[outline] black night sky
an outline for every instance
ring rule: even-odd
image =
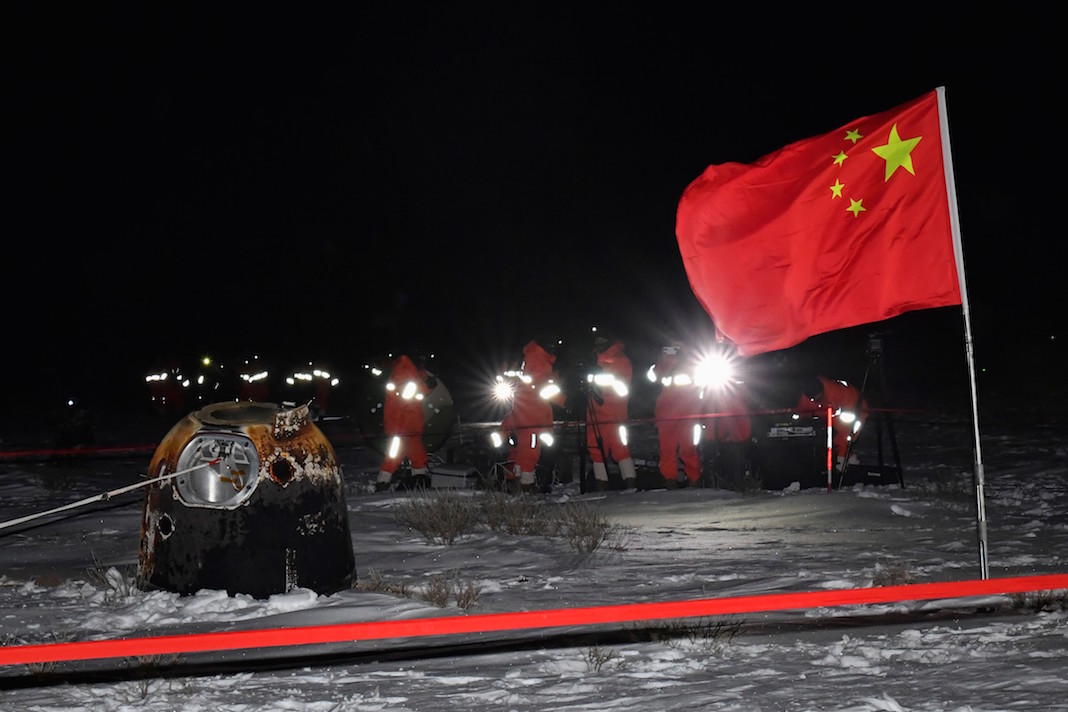
[[[674,237],[674,213],[681,191],[710,163],[746,161],[945,85],[977,361],[1000,374],[1023,368],[1034,358],[1051,365],[1064,351],[1063,252],[1065,44],[1049,22],[1022,9],[964,18],[899,5],[868,17],[774,17],[764,12],[694,15],[687,5],[488,5],[478,12],[442,5],[388,10],[369,4],[344,12],[178,5],[21,3],[4,7],[5,111],[5,402],[31,403],[72,393],[104,401],[166,355],[270,353],[276,359],[325,358],[343,371],[384,350],[431,350],[456,382],[512,356],[532,337],[570,337],[598,324],[634,343],[636,371],[644,369],[642,348],[711,329],[689,288]],[[963,375],[965,365],[960,310],[901,318],[899,349]],[[808,345],[836,350],[830,336]]]

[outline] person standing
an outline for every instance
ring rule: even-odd
[[[505,441],[510,443],[508,459],[513,468],[507,479],[512,485],[517,479],[520,491],[533,493],[536,483],[536,468],[540,459],[543,446],[551,446],[553,442],[553,405],[563,405],[563,394],[557,383],[553,369],[556,357],[532,339],[523,348],[523,362],[518,373],[508,374],[513,386],[511,410],[502,421],[498,432],[493,433],[494,446],[501,447]]]
[[[393,360],[387,383],[383,411],[384,432],[387,438],[387,450],[379,471],[376,484],[376,492],[389,489],[394,473],[405,459],[409,459],[412,476],[427,475],[428,455],[423,441],[424,419],[424,398],[433,388],[427,381],[428,374],[418,368],[408,355],[401,354]]]
[[[591,461],[596,488],[601,491],[608,489],[607,461],[611,460],[616,462],[625,487],[634,489],[636,482],[636,469],[628,445],[628,401],[632,375],[632,363],[625,353],[623,341],[617,339],[597,353],[598,371],[587,376],[588,397],[586,423],[587,447]]]
[[[646,374],[651,381],[660,383],[661,389],[654,406],[654,423],[658,433],[659,455],[659,471],[667,488],[675,489],[679,482],[679,461],[681,460],[685,477],[692,486],[699,481],[701,471],[698,447],[702,432],[701,422],[697,417],[702,411],[699,387],[695,384],[693,375],[686,369],[682,347],[674,345],[664,347],[654,364]]]
[[[706,418],[704,425],[703,461],[705,462],[706,480],[711,486],[719,486],[724,483],[741,483],[748,472],[749,455],[752,429],[747,399],[743,383],[728,378],[721,381],[704,385],[700,392],[701,401]]]

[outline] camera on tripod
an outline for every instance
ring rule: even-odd
[[[883,338],[886,332],[874,332],[869,334],[866,352],[870,362],[878,361],[883,353]]]

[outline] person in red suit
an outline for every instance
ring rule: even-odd
[[[679,460],[682,462],[684,475],[692,485],[700,479],[700,461],[698,449],[701,428],[699,419],[695,418],[702,410],[698,389],[692,374],[684,367],[682,346],[671,346],[663,348],[657,360],[647,373],[649,379],[660,384],[661,390],[654,405],[654,424],[658,433],[659,453],[659,471],[667,488],[676,488],[679,481]]]
[[[843,380],[834,380],[818,375],[804,390],[800,397],[798,408],[801,414],[825,417],[826,409],[830,407],[833,415],[832,424],[832,446],[835,453],[837,469],[841,472],[848,465],[847,460],[852,443],[869,414],[868,404],[862,397],[859,389]]]
[[[625,353],[622,341],[617,339],[596,354],[599,371],[588,376],[589,393],[586,422],[587,446],[592,465],[596,489],[605,491],[608,487],[607,460],[615,460],[626,488],[635,488],[636,472],[627,441],[628,401],[632,375],[632,363]]]
[[[520,491],[533,492],[536,484],[536,467],[541,456],[543,445],[551,446],[553,441],[553,405],[564,405],[563,394],[557,383],[553,369],[556,358],[536,341],[532,340],[524,346],[521,371],[509,375],[514,387],[511,410],[502,421],[498,432],[494,433],[494,444],[501,447],[506,440],[511,444],[508,459],[513,468],[507,479],[513,483],[518,480]]]
[[[723,482],[738,482],[747,471],[752,428],[749,406],[743,383],[730,379],[723,382],[705,385],[701,392],[704,413],[708,416],[704,422],[704,457],[708,478],[713,487]]]
[[[387,453],[381,464],[375,488],[379,491],[388,489],[395,471],[406,458],[410,461],[412,476],[427,475],[428,455],[423,441],[424,419],[424,407],[423,400],[433,387],[427,382],[427,373],[419,369],[407,355],[401,354],[393,360],[386,388],[383,416],[384,431],[387,437]]]

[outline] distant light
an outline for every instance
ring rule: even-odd
[[[556,383],[550,383],[543,387],[539,394],[542,399],[549,400],[558,396],[562,391]]]

